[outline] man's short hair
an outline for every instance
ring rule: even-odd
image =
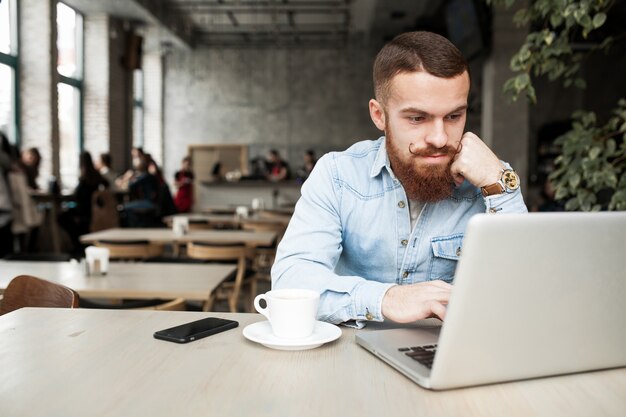
[[[442,36],[434,33],[422,31],[404,33],[397,36],[383,47],[375,59],[373,71],[373,77],[376,99],[384,104],[388,97],[391,80],[400,73],[424,71],[437,77],[446,78],[453,78],[460,75],[469,70],[467,62],[461,53],[449,40]]]

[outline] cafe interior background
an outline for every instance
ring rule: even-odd
[[[275,148],[295,172],[303,163],[302,155],[312,149],[318,157],[329,151],[342,150],[359,140],[376,138],[380,135],[369,118],[368,101],[372,96],[371,62],[382,45],[401,32],[424,29],[445,35],[455,43],[469,60],[472,76],[467,129],[477,133],[504,160],[509,161],[522,178],[524,194],[530,210],[537,210],[546,203],[543,189],[548,174],[554,168],[555,138],[570,128],[572,112],[581,109],[596,111],[599,120],[606,120],[620,97],[626,96],[626,61],[623,41],[605,53],[599,53],[581,69],[587,88],[566,88],[544,76],[533,78],[538,103],[532,104],[522,98],[513,102],[503,94],[503,85],[513,74],[509,66],[530,28],[512,24],[516,6],[534,2],[517,2],[512,9],[475,0],[212,0],[0,0],[0,127],[12,145],[25,149],[36,147],[42,156],[37,183],[43,193],[55,191],[70,194],[78,183],[80,151],[89,151],[95,160],[102,152],[112,155],[112,170],[121,174],[132,166],[131,147],[142,147],[162,169],[163,177],[174,193],[174,176],[185,156],[192,155],[195,193],[194,211],[215,203],[239,205],[261,196],[266,207],[294,206],[302,181],[293,179],[281,185],[252,180],[252,164]],[[625,3],[613,3],[607,21],[607,31],[626,16]],[[35,251],[51,251],[44,227]],[[594,48],[594,38],[584,39],[574,47],[584,51]]]

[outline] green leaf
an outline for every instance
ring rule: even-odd
[[[604,24],[607,18],[607,16],[606,14],[601,12],[596,14],[593,19],[593,23],[592,23],[594,28],[598,28]]]
[[[558,187],[555,194],[555,199],[557,200],[561,200],[567,196],[568,196],[569,193],[567,188],[565,187]]]
[[[580,173],[579,175],[578,173],[573,175],[569,178],[569,185],[572,190],[576,189],[580,183],[581,179]]]
[[[600,154],[602,151],[602,149],[598,147],[594,147],[590,150],[589,154],[589,158],[592,160],[595,160]]]
[[[565,209],[568,211],[574,211],[578,209],[579,209],[580,205],[578,199],[576,198],[572,198],[568,200],[565,205]]]

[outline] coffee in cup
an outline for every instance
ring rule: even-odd
[[[270,323],[274,335],[279,338],[290,339],[304,338],[309,336],[313,333],[316,322],[317,310],[319,302],[319,293],[315,291],[306,289],[278,289],[256,296],[254,303],[255,309],[266,317]],[[264,300],[266,304],[265,308],[261,307],[260,300]]]

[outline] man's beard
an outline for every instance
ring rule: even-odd
[[[413,145],[409,147],[409,151],[414,155],[424,156],[444,153],[450,155],[450,161],[444,165],[430,165],[420,166],[416,165],[414,160],[404,161],[401,156],[402,152],[395,144],[390,131],[386,131],[386,143],[387,151],[393,172],[400,181],[404,188],[409,199],[416,200],[423,202],[436,202],[447,198],[452,195],[454,180],[451,171],[451,166],[454,160],[457,150],[449,146],[441,148],[437,148],[430,146],[425,149],[416,151]]]

